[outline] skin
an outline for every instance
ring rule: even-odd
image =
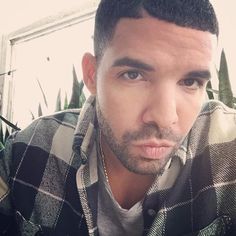
[[[125,208],[129,208],[136,202],[141,199],[152,183],[155,177],[163,172],[164,167],[189,132],[199,113],[204,99],[206,85],[211,73],[213,53],[216,42],[216,37],[210,33],[183,27],[147,16],[140,19],[121,19],[117,24],[114,35],[98,64],[94,56],[88,53],[84,55],[82,64],[84,76],[84,81],[91,93],[97,97],[97,113],[99,125],[102,131],[102,146],[104,153],[106,166],[112,191],[117,201]]]

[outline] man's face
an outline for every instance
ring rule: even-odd
[[[162,173],[163,168],[179,146],[190,130],[199,113],[204,97],[206,84],[209,79],[212,60],[213,43],[217,39],[210,33],[177,26],[151,17],[146,17],[141,19],[121,19],[116,27],[113,39],[105,50],[104,54],[99,63],[96,74],[96,86],[95,90],[97,102],[97,116],[104,140],[111,152],[129,171],[139,174],[155,174]]]

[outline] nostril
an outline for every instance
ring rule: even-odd
[[[177,123],[178,121],[178,115],[175,106],[174,107],[166,106],[161,106],[163,107],[156,105],[158,106],[152,107],[149,106],[142,114],[142,119],[143,123],[151,123],[161,128],[167,128],[171,127]]]

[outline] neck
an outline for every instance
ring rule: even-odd
[[[143,199],[146,193],[151,186],[155,178],[155,175],[141,175],[130,171],[125,167],[122,164],[119,160],[113,153],[103,138],[101,141],[101,146],[103,154],[103,159],[104,171],[107,176],[107,180],[111,188],[114,197],[119,204],[122,208],[129,209],[135,204]]]

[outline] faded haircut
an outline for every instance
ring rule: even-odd
[[[175,24],[179,26],[186,27],[203,31],[207,31],[217,36],[219,35],[218,21],[214,9],[209,0],[101,0],[101,1],[98,7],[95,19],[94,44],[94,51],[95,55],[98,60],[102,57],[105,49],[108,45],[113,36],[118,21],[122,18],[142,18],[144,11],[153,17]]]

